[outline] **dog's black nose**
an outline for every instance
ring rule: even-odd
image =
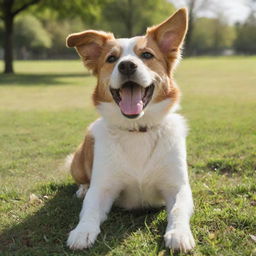
[[[136,70],[137,68],[137,66],[134,62],[130,61],[123,61],[118,65],[118,69],[120,73],[124,75],[128,75],[128,76],[133,74]]]

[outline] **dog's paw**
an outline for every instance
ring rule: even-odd
[[[95,228],[89,227],[91,228],[85,227],[87,226],[78,225],[75,229],[70,232],[67,242],[67,245],[70,249],[77,250],[85,249],[91,247],[94,243],[97,237],[100,232],[100,230],[99,228]]]
[[[76,197],[82,199],[84,198],[87,192],[89,187],[88,184],[81,184],[76,192]]]
[[[166,232],[166,233],[164,236],[166,247],[167,247],[175,251],[187,252],[191,250],[195,247],[195,244],[193,236],[190,229],[189,228],[183,229],[184,228],[180,228],[178,229],[172,229]]]

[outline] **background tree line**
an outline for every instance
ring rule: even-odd
[[[6,73],[13,71],[12,64],[13,55],[15,59],[29,59],[72,58],[76,56],[73,52],[66,48],[65,43],[66,36],[70,33],[76,32],[90,28],[112,31],[118,37],[128,37],[138,35],[144,33],[147,27],[162,21],[175,11],[175,8],[168,0],[81,0],[69,1],[65,0],[61,1],[57,0],[0,0],[0,45],[2,46],[0,50],[0,57],[5,59],[8,63],[5,69]],[[187,37],[185,51],[185,55],[208,55],[229,54],[233,52],[240,54],[256,54],[256,19],[255,10],[253,7],[249,16],[243,23],[230,25],[227,22],[224,15],[220,13],[214,18],[209,18],[199,17],[195,14],[198,10],[207,7],[208,1],[192,0],[186,0],[190,15],[190,29]],[[254,4],[256,0],[251,0]]]

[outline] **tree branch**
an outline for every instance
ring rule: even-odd
[[[18,14],[20,12],[26,9],[30,6],[39,2],[40,1],[42,0],[31,0],[31,1],[25,4],[16,10],[17,11],[12,12],[13,17],[14,16]]]

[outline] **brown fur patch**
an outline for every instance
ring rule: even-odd
[[[82,32],[69,35],[66,40],[66,43],[68,47],[75,47],[78,53],[81,57],[83,61],[85,66],[89,69],[93,71],[94,75],[95,74],[97,73],[98,61],[104,47],[107,41],[115,39],[114,38],[114,34],[105,32],[103,31],[87,30]]]
[[[95,88],[92,96],[93,102],[95,106],[99,105],[102,102],[112,102],[113,100],[113,99],[108,89],[103,86],[103,85],[99,83],[99,80]]]
[[[90,182],[92,170],[93,161],[94,153],[94,138],[92,134],[88,132],[83,142],[78,148],[74,154],[74,156],[73,160],[71,164],[71,174],[77,184],[89,184]]]
[[[172,74],[174,65],[176,60],[180,54],[180,49],[187,31],[187,13],[186,9],[181,9],[172,16],[165,21],[158,25],[152,27],[147,30],[146,36],[140,37],[134,50],[139,57],[142,52],[149,52],[153,54],[154,58],[146,60],[143,60],[146,65],[158,75],[161,80],[160,81],[159,85],[155,87],[155,90],[153,100],[156,103],[160,102],[167,99],[171,99],[169,104],[168,109],[176,102],[179,100],[180,92],[173,80]]]
[[[93,96],[93,102],[96,107],[101,102],[112,102],[113,100],[112,96],[109,89],[109,84],[110,77],[112,73],[116,63],[107,63],[106,60],[108,56],[113,55],[117,56],[118,58],[121,54],[121,49],[116,40],[108,40],[102,49],[101,55],[98,61],[97,66],[97,85],[94,91]]]
[[[180,95],[180,91],[177,86],[174,86],[176,85],[171,82],[173,81],[169,81],[169,83],[165,85],[167,86],[162,86],[161,88],[154,99],[155,104],[156,103],[160,102],[169,98],[172,100],[170,106],[179,101]]]
[[[153,54],[155,58],[143,60],[145,65],[146,65],[158,75],[162,80],[159,85],[155,89],[153,100],[156,103],[160,102],[167,99],[171,99],[168,109],[176,102],[179,100],[180,93],[178,88],[175,84],[172,78],[172,74],[174,62],[175,62],[176,58],[171,59],[166,57],[162,52],[159,47],[156,41],[150,36],[146,36],[139,38],[134,50],[137,55],[140,56],[142,52],[149,52]]]
[[[78,33],[71,34],[67,39],[67,47],[75,47],[78,53],[81,57],[83,61],[85,66],[89,69],[93,71],[93,74],[97,76],[98,80],[97,85],[92,96],[94,105],[97,105],[101,102],[109,102],[114,101],[112,97],[109,90],[108,83],[109,79],[114,67],[115,63],[107,63],[106,60],[108,56],[113,55],[119,57],[121,53],[120,47],[112,34],[101,31],[87,30],[82,32]]]
[[[142,36],[140,37],[139,37],[135,46],[134,50],[137,56],[142,56],[140,55],[144,52],[149,52],[153,54],[155,58],[149,59],[142,59],[144,63],[145,64],[152,70],[154,71],[161,76],[162,75],[167,73],[168,71],[168,64],[165,58],[165,57],[159,48],[156,41],[151,37],[147,36]]]
[[[187,11],[185,8],[181,8],[183,9],[180,9],[169,18],[160,24],[147,29],[147,36],[152,37],[157,43],[162,52],[163,52],[168,59],[172,59],[177,57],[179,54],[180,49],[185,37],[187,31],[188,25],[188,20]]]

